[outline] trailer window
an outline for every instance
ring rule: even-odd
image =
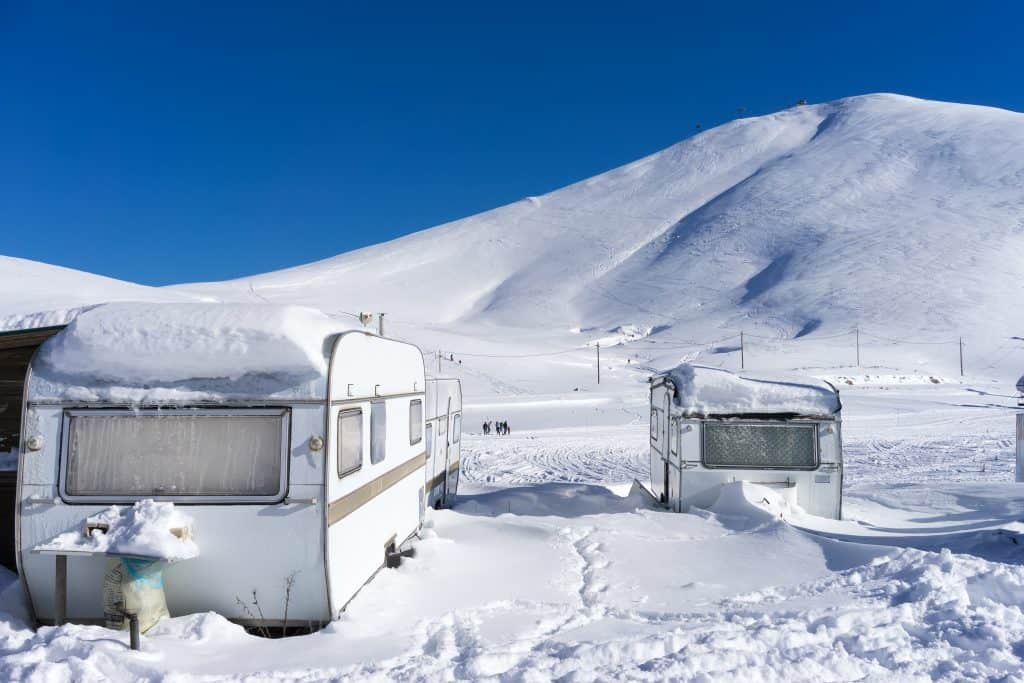
[[[422,440],[423,416],[422,400],[416,399],[410,402],[409,422],[410,445],[414,445]]]
[[[387,427],[386,414],[387,404],[383,401],[375,401],[371,403],[371,418],[370,451],[371,464],[376,464],[381,462],[385,459],[386,449],[386,433]]]
[[[288,411],[247,409],[192,411],[177,415],[169,411],[69,411],[65,414],[61,466],[61,494],[69,500],[84,502],[130,501],[144,498],[170,499],[187,498],[191,503],[206,499],[239,498],[254,502],[279,500],[285,494],[288,444]]]
[[[456,414],[453,419],[452,434],[452,443],[458,443],[461,438],[461,414]]]
[[[363,453],[363,418],[362,409],[350,409],[341,411],[338,418],[338,474],[339,478],[360,469],[362,465]]]
[[[659,423],[660,422],[659,415],[659,408],[651,408],[650,425],[650,433],[652,441],[658,441]]]
[[[743,469],[747,468],[754,469],[770,468],[775,469],[814,469],[817,465],[817,431],[815,425],[741,424],[724,424],[706,423],[703,430],[703,464],[708,467]]]
[[[429,459],[433,457],[433,425],[429,423],[425,425],[425,445],[427,458]]]
[[[680,427],[678,418],[672,418],[670,425],[669,436],[670,452],[673,456],[678,454],[679,436],[679,429]]]

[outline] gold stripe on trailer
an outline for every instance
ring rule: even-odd
[[[424,465],[426,458],[425,452],[410,459],[404,463],[374,479],[348,494],[330,503],[328,510],[328,525],[334,524],[366,504]]]
[[[426,485],[426,490],[431,491],[435,488],[443,483],[445,479],[445,472],[441,472],[441,473],[432,478]]]
[[[456,461],[450,465],[448,469],[448,473],[449,475],[455,472],[459,469],[460,461]]]

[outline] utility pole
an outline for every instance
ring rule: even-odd
[[[600,343],[598,342],[596,343],[597,363],[597,384],[600,385]]]
[[[745,358],[744,337],[744,333],[745,332],[741,331],[740,336],[740,341],[741,363],[741,370],[745,368]]]
[[[859,339],[859,327],[855,328],[856,342],[856,364],[859,369],[860,366],[860,362]]]
[[[960,371],[960,376],[963,377],[964,375],[963,347],[963,339],[961,336],[959,339],[959,349]]]
[[[384,321],[385,313],[382,312],[378,314],[378,333],[380,336],[384,336]]]
[[[441,365],[441,358],[442,360],[441,351],[437,349],[436,354],[437,355],[438,373],[440,374],[442,370]]]

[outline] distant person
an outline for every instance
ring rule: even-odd
[[[508,423],[507,420],[504,424],[505,436],[510,435],[510,428]]]
[[[484,435],[488,435],[490,431],[488,422],[485,421],[482,426],[482,431]]]

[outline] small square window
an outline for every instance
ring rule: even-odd
[[[411,401],[409,412],[409,425],[410,445],[418,444],[422,439],[423,433],[423,413],[422,400],[416,399]]]
[[[363,433],[362,409],[341,410],[338,420],[338,476],[342,477],[361,468],[362,463]]]

